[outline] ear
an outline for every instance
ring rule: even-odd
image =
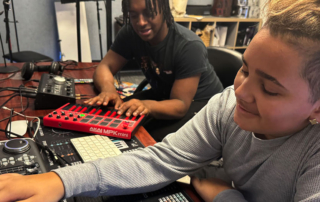
[[[311,114],[309,118],[309,120],[313,120],[316,119],[318,123],[319,121],[320,123],[320,100],[318,100],[314,105],[315,107]]]

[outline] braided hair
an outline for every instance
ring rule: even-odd
[[[174,19],[171,12],[169,4],[169,0],[145,0],[146,7],[149,12],[150,13],[152,18],[154,18],[154,16],[158,14],[157,12],[157,8],[154,6],[152,5],[157,5],[159,13],[161,13],[163,12],[164,19],[166,22],[168,26],[168,27],[173,23]],[[130,4],[130,0],[122,0],[122,9],[124,21],[125,24],[128,24],[130,22],[129,15]]]

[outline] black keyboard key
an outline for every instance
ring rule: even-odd
[[[87,110],[86,110],[82,113],[88,113],[95,107],[91,106],[87,106]]]
[[[62,109],[63,110],[68,110],[75,105],[73,104],[69,104]]]

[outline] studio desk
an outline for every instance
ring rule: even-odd
[[[68,67],[77,70],[64,70],[62,76],[70,78],[79,79],[83,79],[92,78],[95,68],[88,68],[99,63],[79,63],[77,67],[68,66]],[[20,71],[9,79],[3,80],[4,79],[11,76],[13,74],[0,74],[0,87],[18,87],[22,84],[26,86],[37,86],[40,84],[38,82],[30,81],[25,81],[21,79]],[[27,116],[33,116],[42,117],[48,114],[55,109],[49,109],[35,110],[34,105],[34,99],[29,97],[29,103],[28,107],[23,114]],[[155,144],[156,142],[144,128],[143,126],[140,126],[135,134],[138,139],[145,147],[150,146]],[[16,96],[4,105],[10,109],[12,108],[19,113],[22,109],[21,102],[24,109],[27,105],[27,98],[22,97],[22,103],[20,96]],[[98,95],[92,84],[75,84],[75,91],[77,94],[94,95]],[[181,183],[180,184],[190,197],[196,202],[202,201],[191,187],[192,186]],[[9,91],[0,92],[0,105],[7,101],[10,96],[3,97],[4,95],[13,94]],[[0,109],[0,120],[10,116],[10,111],[2,109]],[[42,74],[47,72],[34,72],[31,80],[40,80]],[[8,120],[0,122],[0,128],[5,130]],[[4,132],[0,132],[0,140],[7,140]],[[24,118],[20,116],[14,116],[11,120],[24,120]],[[14,63],[15,67],[16,66],[22,69],[23,63]],[[80,99],[75,102],[78,104],[83,104],[84,99]],[[38,63],[38,65],[49,65],[52,63]],[[3,68],[4,64],[0,64],[0,67]],[[24,137],[29,137],[27,133]],[[11,65],[10,63],[6,65]]]

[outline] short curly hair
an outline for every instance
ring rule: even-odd
[[[301,77],[308,82],[310,91],[311,93],[310,102],[314,103],[320,99],[320,0],[269,0],[266,4],[265,10],[267,19],[264,28],[267,28],[272,36],[280,37],[286,42],[292,45],[305,56],[304,65],[301,70]]]

